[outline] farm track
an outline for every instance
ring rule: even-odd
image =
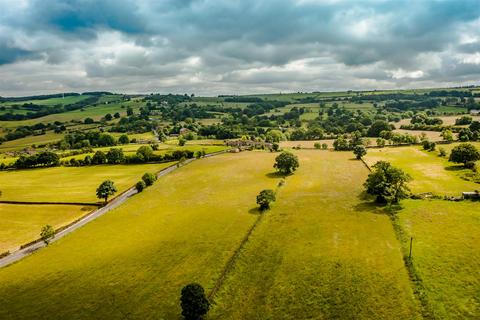
[[[53,239],[51,239],[50,244],[60,239],[90,222],[121,205],[131,197],[137,193],[136,187],[131,187],[113,199],[104,206],[94,211],[90,214],[57,233]],[[0,268],[5,267],[22,259],[42,248],[47,245],[42,241],[37,241],[28,246],[18,250],[0,259]],[[164,169],[157,173],[157,178],[164,176],[183,166],[196,160],[195,158],[184,161],[181,165],[178,163]],[[210,157],[227,152],[226,150],[225,150],[205,155],[204,158]]]

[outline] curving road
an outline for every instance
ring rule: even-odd
[[[137,193],[136,187],[132,187],[112,200],[106,205],[94,211],[89,215],[61,231],[57,233],[53,239],[51,239],[50,243],[54,242],[90,222],[119,206],[132,196]],[[11,254],[0,259],[0,268],[1,268],[20,260],[25,257],[46,246],[42,240],[29,246],[11,253]],[[173,165],[164,169],[157,173],[157,177],[159,178],[175,170],[184,165],[196,160],[195,158],[184,161],[182,165],[179,164]],[[224,153],[227,151],[221,151],[205,155],[204,157],[209,157]]]

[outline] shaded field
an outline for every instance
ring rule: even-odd
[[[300,159],[300,168],[294,175],[287,178],[286,183],[280,190],[277,201],[254,232],[242,252],[238,261],[215,300],[215,306],[209,318],[214,319],[419,319],[418,308],[401,255],[401,249],[388,216],[374,213],[375,207],[361,201],[358,197],[362,190],[362,184],[368,173],[362,162],[351,160],[351,153],[308,151],[295,151]]]
[[[212,288],[224,265],[238,245],[245,233],[258,216],[250,210],[256,206],[255,198],[259,190],[275,187],[279,180],[266,175],[272,171],[274,154],[258,152],[226,154],[193,162],[161,178],[151,187],[133,197],[121,206],[24,260],[0,270],[0,319],[117,319],[126,317],[130,319],[178,319],[180,315],[179,298],[180,290],[186,284],[193,281],[202,283],[208,290]]]
[[[479,185],[473,182],[464,180],[460,177],[467,172],[462,167],[447,161],[447,159],[438,156],[438,152],[428,152],[424,151],[418,146],[409,146],[405,147],[391,147],[379,149],[368,149],[367,155],[364,157],[366,162],[371,166],[381,160],[387,161],[399,167],[412,176],[413,180],[409,184],[413,193],[420,193],[431,192],[443,196],[443,195],[458,196],[464,191],[472,191],[479,188]],[[443,145],[440,147],[453,146],[453,144],[449,145]]]
[[[57,167],[32,169],[9,171],[0,171],[0,182],[2,194],[2,200],[27,201],[51,201],[74,202],[96,202],[101,200],[96,198],[96,189],[101,182],[108,179],[112,180],[115,184],[118,190],[117,194],[131,187],[138,181],[145,172],[156,172],[175,163],[173,161],[168,163],[133,165],[102,165],[83,167]]]
[[[478,202],[422,201],[407,200],[403,204],[403,209],[398,214],[399,224],[405,235],[403,242],[404,249],[408,250],[410,236],[414,238],[413,247],[413,264],[417,273],[420,277],[425,288],[427,297],[437,319],[480,319],[480,211]]]
[[[20,245],[25,244],[38,238],[42,227],[47,224],[51,225],[56,229],[70,223],[94,210],[96,207],[61,205],[22,205],[0,204],[0,253],[8,250],[13,251],[17,249]]]

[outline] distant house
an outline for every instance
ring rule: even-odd
[[[476,116],[480,115],[480,110],[475,109],[471,109],[473,110],[470,110],[470,115]]]
[[[463,199],[480,199],[480,192],[478,191],[474,191],[472,192],[462,192],[462,195]]]
[[[181,128],[179,132],[180,135],[186,134],[191,131],[187,128]]]

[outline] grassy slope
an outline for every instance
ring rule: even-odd
[[[480,319],[480,281],[479,277],[480,263],[480,211],[478,202],[418,201],[410,200],[403,203],[404,209],[399,212],[399,222],[406,235],[405,248],[409,246],[408,240],[410,236],[414,236],[413,251],[413,262],[417,272],[423,280],[429,302],[433,306],[435,314],[438,319]]]
[[[30,136],[19,139],[4,142],[4,143],[0,144],[0,152],[14,151],[23,149],[27,147],[31,147],[33,144],[37,145],[57,142],[63,139],[64,134],[59,134],[52,132],[54,131],[50,131],[44,135]]]
[[[370,213],[369,206],[362,204],[357,197],[362,189],[361,183],[366,177],[367,171],[360,162],[350,160],[351,153],[312,151],[299,151],[301,166],[296,174],[287,178],[286,184],[280,191],[278,200],[254,233],[216,300],[216,305],[211,315],[212,319],[410,319],[418,317],[417,307],[402,260],[399,246],[388,216]]]
[[[438,156],[438,152],[429,152],[422,151],[420,146],[410,146],[408,147],[401,147],[377,149],[369,149],[365,159],[370,166],[381,160],[385,160],[401,168],[411,175],[413,180],[410,184],[411,188],[414,193],[419,193],[430,192],[440,195],[446,195],[459,196],[462,191],[471,191],[479,188],[479,185],[473,182],[463,180],[459,177],[464,171],[446,170],[446,168],[458,169],[458,166],[452,166],[453,164],[446,159]],[[450,145],[444,145],[445,148]]]
[[[38,238],[42,227],[47,224],[51,224],[54,228],[58,228],[71,222],[93,210],[94,207],[71,206],[55,205],[16,205],[0,204],[0,253],[8,250],[12,251],[16,249],[21,245],[34,240]]]
[[[265,175],[272,170],[273,154],[252,152],[237,154],[227,154],[194,162],[179,170],[160,179],[154,186],[135,196],[122,206],[98,219],[72,234],[18,263],[0,270],[0,319],[120,319],[127,313],[129,319],[177,319],[180,313],[178,300],[181,288],[188,282],[198,281],[208,289],[212,287],[226,261],[257,216],[248,212],[255,206],[255,197],[260,190],[274,187],[278,181]]]
[[[58,167],[9,171],[0,171],[0,182],[2,193],[2,200],[29,201],[56,201],[79,202],[94,202],[98,201],[95,194],[95,190],[101,182],[107,179],[113,180],[119,192],[126,190],[140,180],[142,175],[146,172],[156,172],[172,164],[173,162],[168,163],[135,165],[105,165],[82,167]]]

